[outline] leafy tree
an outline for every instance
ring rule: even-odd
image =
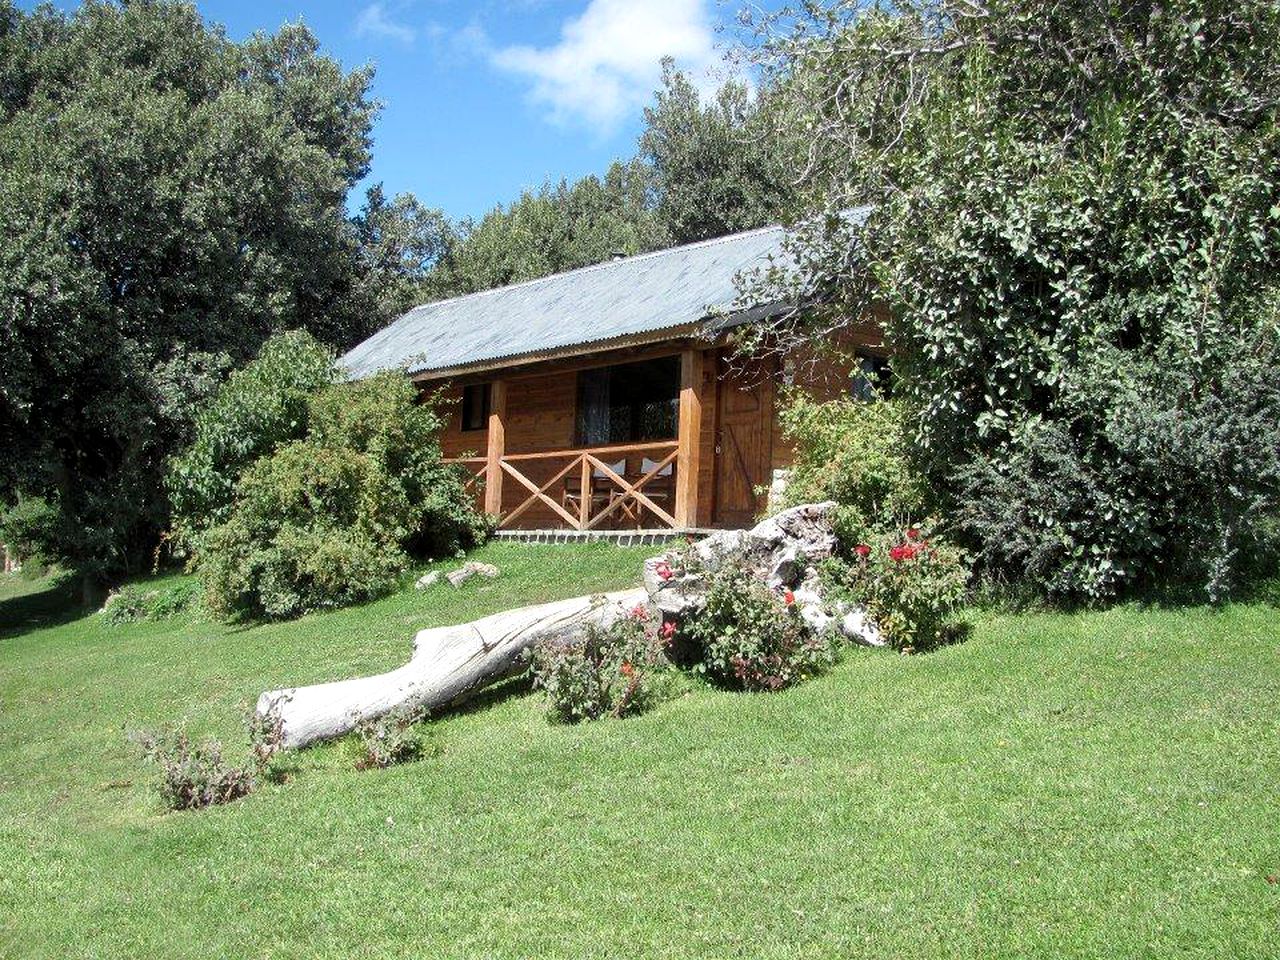
[[[303,438],[308,428],[308,410],[313,392],[337,379],[334,353],[302,330],[276,335],[266,342],[255,359],[232,374],[195,418],[193,443],[170,460],[165,482],[172,505],[173,533],[180,551],[190,550],[203,531],[227,519],[236,483],[248,466],[286,442]]]
[[[126,571],[147,557],[167,514],[161,483],[166,455],[190,438],[192,413],[232,366],[250,356],[273,330],[303,329],[335,347],[349,346],[402,307],[413,271],[431,254],[422,245],[431,217],[400,198],[388,205],[377,191],[353,222],[345,214],[346,194],[368,170],[373,103],[368,68],[349,72],[319,52],[315,38],[300,24],[236,43],[203,21],[189,2],[87,0],[71,15],[43,6],[27,14],[0,0],[0,262],[0,500],[41,496],[52,510],[45,546],[50,554],[102,573]],[[380,293],[388,276],[390,303]]]
[[[421,402],[415,387],[399,373],[387,373],[353,384],[333,384],[316,391],[307,400],[305,437],[278,445],[241,471],[223,521],[198,536],[199,569],[213,610],[235,618],[285,618],[316,609],[340,606],[372,598],[392,588],[412,556],[436,555],[472,544],[485,534],[484,520],[476,514],[463,482],[463,474],[456,466],[442,463],[438,439],[443,418],[433,402]]]
[[[571,184],[565,181],[526,192],[508,207],[497,206],[476,223],[462,223],[442,268],[430,279],[430,292],[437,297],[455,295],[510,284],[608,260],[613,254],[635,254],[669,245],[670,240],[652,206],[652,172],[642,163],[634,161],[627,164],[614,163],[603,178],[588,176]]]
[[[640,156],[654,168],[658,214],[675,243],[687,243],[761,226],[782,220],[791,199],[790,181],[795,167],[783,150],[784,141],[773,135],[772,101],[766,93],[755,98],[744,83],[731,80],[720,87],[712,103],[704,103],[694,83],[667,58],[663,63],[662,87],[656,92],[654,105],[645,109],[646,124],[639,143]]]
[[[1258,464],[1257,452],[1280,448],[1274,417],[1278,397],[1275,263],[1280,259],[1280,5],[1273,0],[1181,0],[1116,4],[1093,0],[908,0],[891,4],[831,0],[806,4],[756,49],[767,79],[793,119],[792,138],[807,148],[803,182],[807,202],[830,209],[795,246],[800,266],[786,294],[802,301],[838,295],[815,319],[856,315],[873,295],[889,301],[899,396],[906,403],[918,460],[958,507],[989,575],[1033,582],[1058,598],[1105,598],[1134,587],[1191,578],[1218,599],[1238,584],[1280,495],[1274,459]],[[864,202],[875,205],[865,230],[855,231],[835,212]],[[804,336],[806,325],[791,318],[776,331]]]

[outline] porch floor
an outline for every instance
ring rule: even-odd
[[[625,546],[659,544],[690,538],[698,539],[719,531],[718,528],[693,528],[675,529],[671,528],[598,530],[554,529],[516,529],[498,530],[492,536],[494,540],[545,544],[607,542]]]

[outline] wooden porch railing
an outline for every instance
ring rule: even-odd
[[[596,528],[621,512],[636,515],[635,511],[646,510],[671,529],[679,526],[675,517],[644,491],[657,477],[672,478],[670,489],[674,495],[678,441],[661,442],[615,445],[569,450],[506,454],[498,462],[504,476],[509,476],[528,491],[529,495],[513,509],[501,515],[498,528],[507,529],[529,510],[540,504],[549,509],[570,528],[583,531]],[[490,463],[483,457],[445,459],[466,467],[473,476],[467,482],[468,489],[478,489],[479,483],[487,478]],[[629,477],[615,472],[610,462],[644,455],[654,463],[648,471]],[[559,460],[566,462],[541,484],[526,475],[517,464],[544,464]],[[578,482],[576,496],[566,489],[571,478]],[[559,500],[553,495],[558,488],[562,492]]]

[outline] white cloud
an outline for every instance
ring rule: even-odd
[[[394,39],[405,44],[413,43],[417,33],[412,27],[396,21],[386,11],[385,6],[381,1],[368,4],[358,15],[355,26],[356,36]]]
[[[564,22],[558,43],[547,47],[516,45],[489,51],[490,60],[496,67],[531,80],[530,97],[546,107],[557,122],[582,121],[602,135],[613,131],[622,120],[648,102],[660,79],[660,59],[669,55],[697,81],[710,86],[721,65],[705,0],[591,0],[581,16]]]

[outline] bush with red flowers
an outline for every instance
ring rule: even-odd
[[[712,577],[708,585],[705,608],[685,626],[685,632],[699,649],[699,661],[694,669],[723,685],[750,691],[775,691],[799,681],[827,667],[834,657],[828,638],[814,635],[801,618],[791,590],[773,591],[736,564],[727,563]]]
[[[659,685],[654,680],[670,668],[665,648],[675,633],[674,624],[658,622],[645,605],[639,604],[605,629],[592,625],[572,635],[539,644],[532,650],[532,671],[535,687],[545,690],[548,698],[548,718],[558,722],[571,723],[640,712],[658,699]]]
[[[942,538],[927,535],[921,527],[914,525],[877,532],[864,530],[858,543],[846,551],[849,557],[830,560],[823,570],[830,594],[863,607],[891,647],[905,651],[924,651],[955,639],[966,629],[956,617],[965,597],[967,570],[959,550]]]

